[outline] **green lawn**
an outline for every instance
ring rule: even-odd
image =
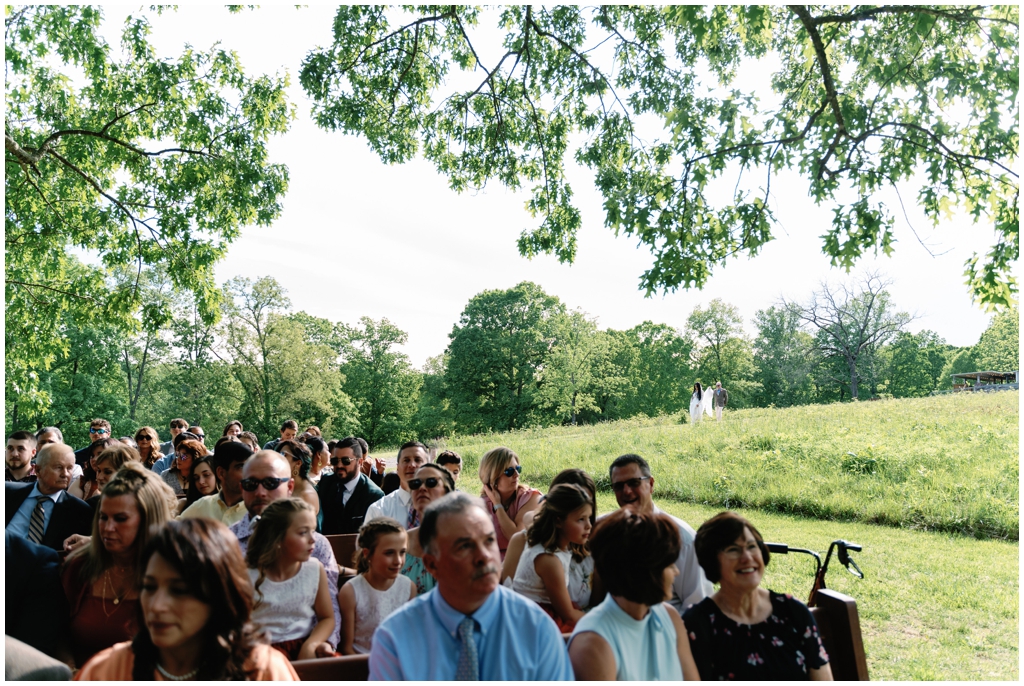
[[[583,468],[597,479],[600,488],[608,489],[607,466],[614,457],[627,452],[639,453],[651,463],[663,497],[678,501],[727,507],[754,507],[768,511],[806,515],[819,519],[879,523],[897,527],[961,533],[982,538],[1019,538],[1019,415],[1017,391],[986,394],[962,394],[912,399],[728,412],[722,424],[706,420],[698,425],[681,424],[674,418],[633,420],[579,427],[560,427],[453,439],[448,446],[467,458],[467,471],[474,473],[480,456],[490,448],[504,443],[521,455],[526,480],[542,487],[560,470],[572,466]]]
[[[1003,392],[793,408],[728,411],[723,423],[680,424],[678,418],[642,419],[580,427],[560,427],[453,439],[448,445],[466,459],[461,488],[474,491],[479,457],[495,445],[508,445],[522,457],[524,480],[544,490],[555,473],[567,467],[583,467],[599,482],[599,512],[615,508],[607,474],[608,463],[620,454],[636,451],[650,461],[655,476],[658,505],[695,526],[725,507],[742,508],[767,539],[825,552],[830,541],[839,537],[862,544],[865,551],[854,555],[867,577],[860,581],[835,562],[828,577],[830,587],[854,597],[858,602],[871,678],[895,680],[1018,680],[1019,419],[1018,392]],[[813,579],[813,561],[805,555],[774,556],[764,585],[806,599]]]

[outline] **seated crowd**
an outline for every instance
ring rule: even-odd
[[[264,444],[233,420],[209,451],[203,428],[175,418],[166,443],[151,426],[114,440],[109,422],[98,418],[90,426],[91,445],[74,452],[55,427],[11,434],[7,442],[6,475],[7,616],[8,656],[36,653],[79,680],[299,680],[294,662],[363,654],[372,680],[568,680],[831,679],[830,665],[811,613],[800,601],[761,587],[769,551],[756,527],[738,514],[723,511],[696,530],[653,505],[655,479],[646,460],[632,453],[613,459],[607,473],[619,509],[599,514],[595,479],[581,469],[566,469],[555,476],[545,493],[525,485],[519,456],[502,446],[479,458],[480,494],[458,491],[463,458],[448,450],[437,455],[417,440],[400,446],[392,473],[360,437],[328,441],[314,425],[300,435],[294,420],[282,424],[279,437]],[[356,543],[352,559],[336,559],[331,537],[347,536]]]

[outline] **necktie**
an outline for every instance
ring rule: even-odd
[[[37,503],[33,511],[30,519],[28,537],[30,541],[40,544],[44,534],[44,521],[45,515],[43,503],[48,496],[41,495],[37,497]]]
[[[461,643],[461,649],[455,679],[461,681],[479,681],[479,669],[477,647],[475,641],[474,633],[476,622],[472,617],[467,616],[461,622],[458,630]]]
[[[409,515],[407,520],[407,524],[406,528],[411,529],[419,526],[420,523],[418,511],[414,508],[410,510]]]

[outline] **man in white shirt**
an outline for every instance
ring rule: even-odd
[[[419,525],[418,515],[413,507],[408,481],[412,479],[418,469],[429,461],[429,452],[426,446],[417,441],[411,441],[402,445],[398,453],[397,463],[397,472],[400,478],[400,488],[391,493],[369,506],[366,513],[365,521],[382,516],[394,519],[408,528],[413,528]]]
[[[655,483],[648,464],[642,457],[634,454],[625,454],[613,461],[610,468],[610,479],[618,505],[640,513],[653,513],[666,514],[654,505],[652,495]],[[672,596],[668,601],[681,615],[690,605],[696,603],[713,594],[713,586],[707,579],[697,559],[694,547],[695,531],[690,525],[675,517],[669,516],[677,523],[681,541],[680,554],[675,565],[679,571],[672,585]]]

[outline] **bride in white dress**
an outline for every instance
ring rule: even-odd
[[[696,424],[700,422],[704,413],[711,417],[712,411],[713,394],[704,390],[699,382],[694,384],[694,390],[691,397],[690,408],[690,416],[692,424]]]

